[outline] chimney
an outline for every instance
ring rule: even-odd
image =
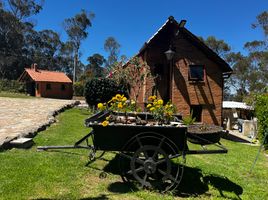
[[[34,69],[32,70],[37,71],[37,63],[33,63],[35,64],[32,64],[31,69]]]

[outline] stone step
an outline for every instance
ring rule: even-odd
[[[32,138],[17,138],[19,139],[12,140],[10,143],[11,146],[15,148],[21,148],[26,149],[32,147],[32,146],[34,143]]]

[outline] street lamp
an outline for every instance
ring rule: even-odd
[[[165,54],[168,61],[171,61],[173,58],[175,54],[175,52],[171,49],[171,45],[169,48],[170,49],[166,51]]]
[[[172,61],[175,54],[175,53],[172,49],[171,45],[170,44],[169,51],[168,49],[165,53],[166,57],[169,62],[170,65],[169,70],[169,84],[168,82],[169,86],[168,88],[169,90],[169,98],[172,102],[172,94],[173,78],[173,68]]]

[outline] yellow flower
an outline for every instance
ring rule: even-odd
[[[124,101],[127,101],[127,99],[128,98],[124,97],[123,96],[122,101],[126,102]]]
[[[120,101],[122,97],[120,94],[116,94],[115,99],[116,97],[116,100]]]
[[[131,100],[131,103],[132,105],[136,103],[134,100]]]
[[[152,107],[152,106],[153,105],[149,104],[145,107],[149,108]]]
[[[162,105],[163,105],[163,99],[162,101],[161,99],[157,101],[157,104]]]
[[[150,101],[152,101],[156,99],[157,98],[154,94],[154,96],[151,96],[147,99]]]
[[[118,108],[120,109],[124,107],[123,106],[121,102],[118,104]]]
[[[108,125],[109,125],[109,121],[106,120],[102,122],[102,126],[105,127]]]
[[[106,107],[102,104],[104,103],[98,103],[97,108],[98,106],[98,109],[102,110]]]
[[[151,106],[150,111],[154,111],[155,109],[156,108],[152,107]]]

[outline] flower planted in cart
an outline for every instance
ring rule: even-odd
[[[128,100],[125,96],[120,94],[116,94],[111,100],[106,103],[99,103],[97,106],[100,111],[106,111],[110,112],[110,115],[101,123],[104,127],[110,124],[109,123],[109,122],[120,123],[131,123],[130,118],[128,115],[129,112],[134,112],[135,114],[136,110],[137,106],[136,107],[136,102],[132,100]]]
[[[176,112],[176,108],[170,101],[168,102],[164,105],[164,103],[162,99],[157,99],[157,97],[155,96],[150,96],[148,99],[149,104],[146,107],[149,112],[152,113],[153,116],[155,120],[157,120],[159,124],[164,124],[164,123],[168,124],[173,118],[173,116]]]

